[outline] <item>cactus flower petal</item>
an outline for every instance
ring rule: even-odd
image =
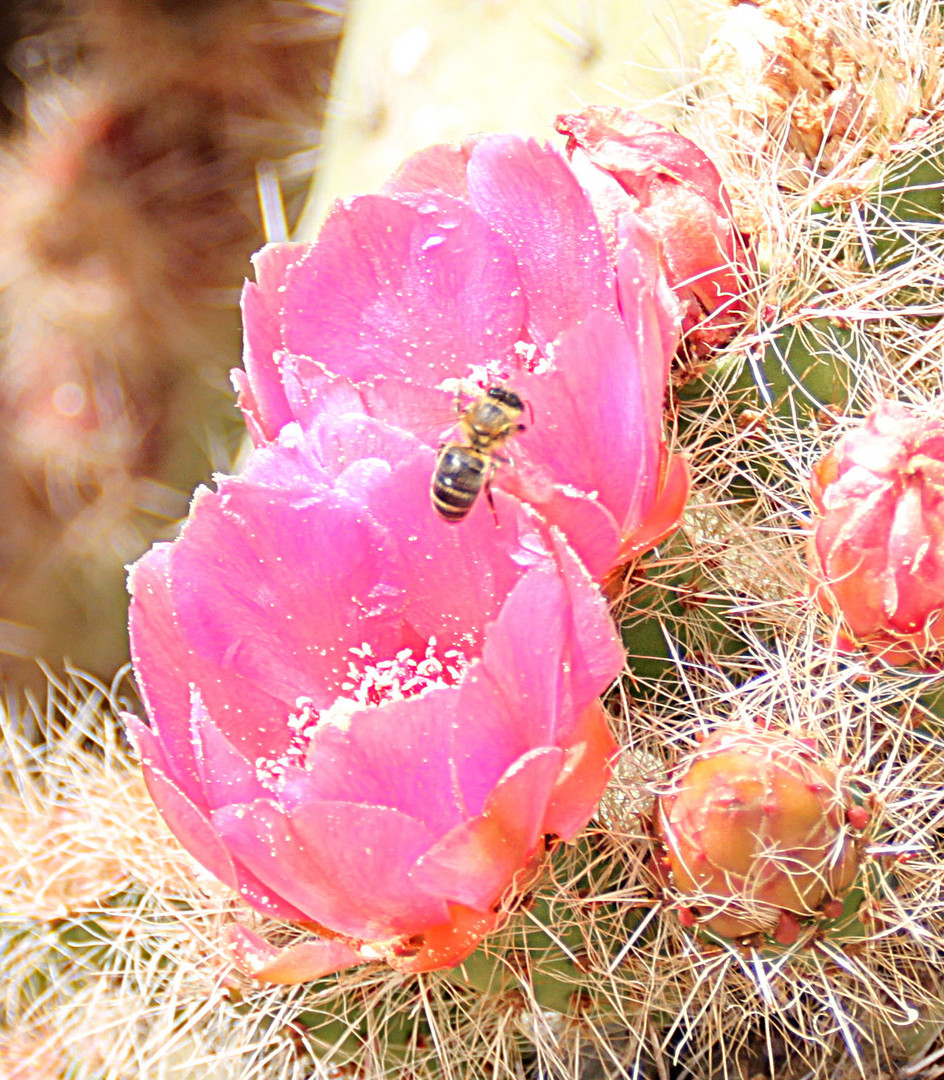
[[[321,233],[318,244],[308,248],[291,268],[283,308],[282,340],[288,352],[357,381],[389,373],[400,375],[406,366],[416,379],[434,384],[513,346],[526,313],[515,256],[507,241],[469,205],[447,196],[429,194],[417,205],[373,194],[354,198],[331,214]]]
[[[238,924],[232,924],[225,930],[225,941],[234,962],[241,971],[263,982],[274,984],[295,984],[320,978],[366,961],[355,949],[339,939],[311,939],[280,951],[253,932]]]
[[[382,188],[385,195],[399,195],[420,194],[434,191],[464,199],[468,199],[467,167],[473,148],[484,136],[469,137],[460,144],[437,144],[415,153],[407,159]]]
[[[411,866],[432,845],[434,838],[418,821],[392,808],[312,799],[285,812],[275,800],[257,800],[251,804],[232,804],[213,812],[212,823],[228,849],[274,891],[305,914],[306,918],[356,938],[388,938],[447,921],[447,909],[442,896],[429,895],[416,888],[402,868]]]
[[[434,895],[446,896],[475,910],[488,911],[518,870],[525,868],[536,849],[551,792],[563,766],[563,752],[554,746],[531,751],[514,762],[499,780],[487,798],[481,814],[460,823],[421,856],[411,875],[414,882]]]
[[[733,220],[731,203],[716,167],[690,140],[634,113],[617,107],[591,107],[580,113],[560,115],[555,126],[568,137],[568,154],[584,185],[591,194],[613,250],[624,215],[636,216],[658,237],[669,283],[683,303],[683,334],[695,353],[723,345],[738,330],[748,312],[745,289],[751,261],[747,246]]]
[[[305,918],[303,913],[279,896],[275,895],[226,849],[210,820],[207,810],[191,800],[170,776],[170,769],[160,744],[150,729],[135,717],[125,713],[123,718],[132,741],[138,749],[149,793],[168,827],[191,853],[199,852],[199,861],[216,877],[236,890],[254,907],[273,918],[295,921]]]
[[[247,287],[243,293],[244,359],[245,371],[235,370],[233,376],[252,439],[257,444],[265,439],[265,433],[277,431],[294,417],[279,371],[284,351],[281,338],[281,307],[275,285],[284,277],[298,252],[293,244],[269,244],[252,258],[257,283]]]
[[[513,136],[492,136],[476,144],[467,169],[471,204],[509,240],[515,252],[528,305],[527,326],[533,341],[542,348],[555,339],[560,332],[585,318],[594,308],[614,309],[612,273],[605,258],[605,245],[591,205],[562,158],[555,151],[532,140],[525,141]]]
[[[585,825],[577,808],[589,802],[598,803],[609,780],[613,761],[613,743],[604,711],[599,702],[594,702],[583,711],[574,734],[573,742],[565,752],[565,762],[551,792],[543,826],[546,832],[569,841]]]
[[[681,456],[670,456],[665,452],[661,468],[664,479],[657,489],[658,495],[636,529],[629,529],[624,534],[621,547],[620,562],[626,562],[649,550],[674,531],[688,502],[691,486],[691,473],[686,459]]]

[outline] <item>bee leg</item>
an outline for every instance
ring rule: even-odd
[[[484,490],[486,498],[494,519],[496,527],[500,527],[500,523],[494,503],[492,492],[492,478],[496,469],[492,464],[484,483]]]

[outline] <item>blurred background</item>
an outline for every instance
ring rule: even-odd
[[[313,237],[332,198],[376,188],[407,154],[423,146],[481,130],[511,130],[551,137],[554,114],[590,103],[623,103],[664,119],[668,92],[693,76],[690,61],[710,31],[715,6],[660,4],[656,15],[636,0],[166,0],[6,0],[0,19],[0,673],[8,697],[45,686],[41,663],[56,672],[70,665],[108,683],[127,659],[125,568],[156,539],[173,537],[195,485],[231,468],[243,434],[227,372],[240,361],[238,294],[252,252],[268,238]]]
[[[126,660],[124,567],[159,537],[172,536],[194,486],[230,464],[241,434],[227,372],[239,359],[238,293],[252,251],[263,243],[256,175],[274,177],[290,214],[298,212],[316,161],[323,113],[342,24],[343,5],[236,0],[8,0],[0,17],[3,44],[0,178],[0,670],[8,688],[42,685],[37,657],[58,670],[66,662],[107,681]]]

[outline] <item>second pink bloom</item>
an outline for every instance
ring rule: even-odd
[[[272,440],[291,419],[306,425],[323,413],[364,412],[405,428],[433,447],[448,439],[457,389],[465,402],[489,386],[506,384],[528,402],[528,429],[508,447],[514,464],[499,468],[494,482],[537,508],[548,521],[561,527],[595,578],[654,544],[675,527],[688,495],[688,474],[683,459],[669,456],[662,434],[662,414],[670,363],[678,342],[679,307],[661,272],[655,238],[638,222],[625,222],[614,264],[589,200],[562,157],[550,148],[511,136],[488,136],[462,147],[434,147],[409,160],[382,195],[365,195],[336,205],[315,244],[270,245],[256,257],[257,281],[244,290],[245,370],[236,373],[243,409],[257,445]]]

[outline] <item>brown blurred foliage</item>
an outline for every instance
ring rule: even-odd
[[[288,200],[308,187],[344,6],[261,0],[65,0],[58,6],[22,5],[5,18],[10,64],[22,85],[5,99],[9,132],[0,153],[0,675],[21,684],[39,679],[36,657],[58,667],[65,660],[107,679],[126,659],[124,567],[161,535],[171,535],[195,484],[229,464],[241,432],[226,374],[239,361],[239,333],[235,302],[252,251],[263,243],[255,178],[258,162],[274,162]]]

